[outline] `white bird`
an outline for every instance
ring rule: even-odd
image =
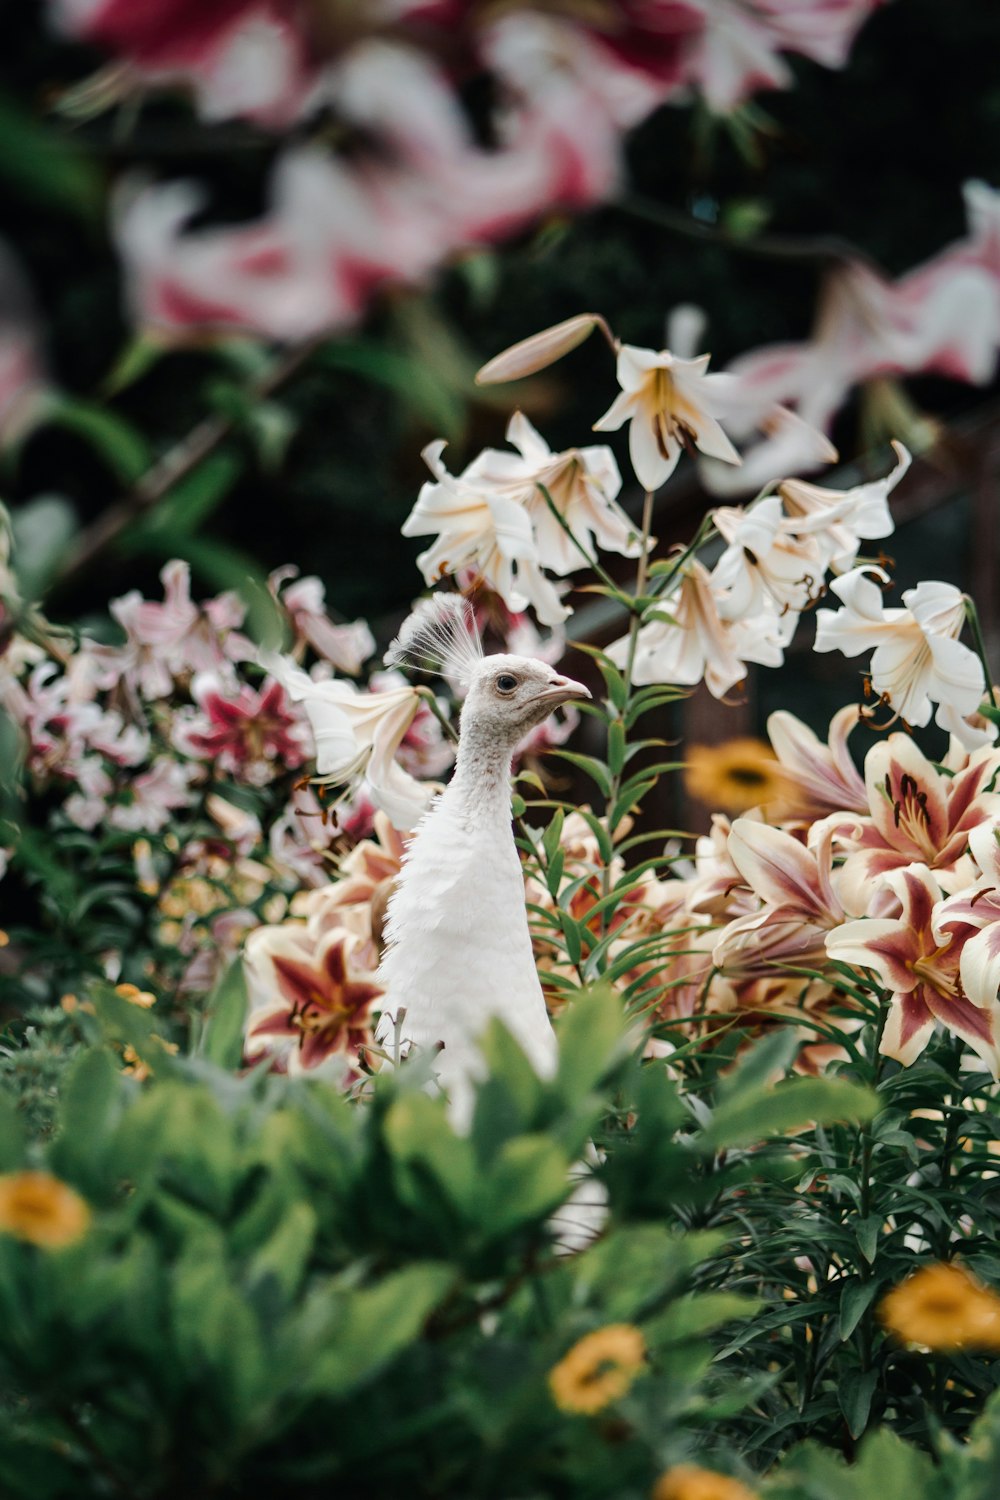
[[[386,656],[387,663],[424,665],[435,658],[446,677],[466,686],[455,775],[416,828],[387,908],[386,947],[378,977],[386,992],[379,1038],[384,1044],[394,1037],[430,1056],[437,1079],[449,1097],[453,1122],[462,1129],[469,1126],[477,1082],[486,1072],[478,1043],[493,1016],[504,1021],[541,1077],[555,1071],[556,1047],[535,963],[526,910],[523,874],[513,834],[510,779],[512,756],[521,739],[561,703],[592,696],[587,688],[537,659],[507,654],[483,655],[470,607],[460,596],[443,594],[424,601],[407,621]]]

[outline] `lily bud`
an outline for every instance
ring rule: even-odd
[[[484,365],[478,372],[475,378],[477,384],[499,383],[519,379],[544,369],[571,351],[587,339],[596,327],[601,326],[610,340],[611,336],[603,317],[585,312],[539,332],[509,347]]]

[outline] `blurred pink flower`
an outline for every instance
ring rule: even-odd
[[[359,674],[364,663],[375,651],[375,641],[366,620],[357,620],[351,623],[335,623],[326,615],[325,590],[320,579],[314,576],[298,577],[298,569],[289,565],[271,574],[269,581],[271,588],[288,614],[297,635],[319,656],[328,661],[339,671],[355,677]]]
[[[208,672],[195,678],[191,692],[201,714],[189,720],[177,719],[174,742],[187,754],[213,762],[216,770],[251,785],[262,785],[283,771],[299,769],[308,755],[308,732],[301,716],[290,707],[281,683],[268,679],[258,692],[245,682],[234,685],[224,683]]]
[[[793,403],[804,420],[825,432],[852,387],[879,376],[934,372],[981,385],[993,378],[1000,341],[1000,195],[979,182],[965,188],[970,234],[894,282],[861,261],[846,262],[829,273],[822,293],[810,341],[769,346],[737,358],[725,372],[736,377],[743,397],[763,411],[777,403]]]
[[[173,691],[175,679],[194,672],[224,668],[233,662],[252,659],[253,647],[238,631],[246,609],[234,593],[223,594],[200,606],[190,598],[190,569],[185,561],[171,560],[160,572],[165,594],[162,602],[145,599],[137,589],[111,602],[109,611],[126,633],[127,640],[122,648],[93,648],[103,670],[103,686],[111,687],[122,678],[147,702],[166,697]]]
[[[306,33],[307,6],[297,0],[139,0],[51,0],[55,18],[62,31],[112,51],[126,59],[135,76],[152,85],[187,83],[192,86],[201,115],[210,121],[241,114],[267,126],[282,127],[291,124],[314,103],[316,72],[309,50]]]

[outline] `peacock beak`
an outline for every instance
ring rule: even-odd
[[[558,676],[552,680],[549,686],[541,691],[537,696],[536,701],[544,703],[553,708],[567,701],[574,699],[590,699],[592,695],[589,689],[579,682],[564,676]]]

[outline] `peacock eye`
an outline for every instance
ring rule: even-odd
[[[513,692],[517,686],[518,680],[514,675],[508,674],[500,674],[496,680],[496,686],[499,691],[505,693]]]

